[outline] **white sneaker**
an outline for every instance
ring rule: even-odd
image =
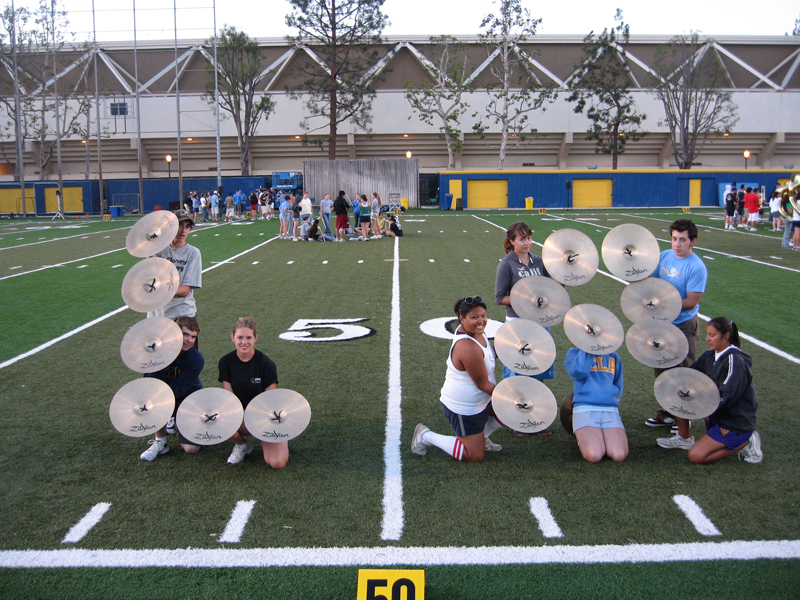
[[[502,450],[502,446],[493,442],[489,437],[485,437],[485,451],[493,451],[497,452]]]
[[[739,452],[739,459],[754,464],[760,463],[763,459],[763,452],[761,446],[760,436],[756,430],[752,434],[747,446]]]
[[[176,434],[175,422],[175,418],[171,416],[167,423],[166,428],[166,433],[170,435],[172,435]]]
[[[227,461],[228,464],[237,464],[243,461],[246,455],[253,451],[253,447],[248,440],[245,444],[241,445],[235,445],[233,450]]]
[[[430,431],[426,426],[420,423],[415,428],[411,443],[411,452],[418,455],[426,455],[427,451],[426,444],[423,442],[422,437],[425,432]]]
[[[158,455],[167,453],[169,450],[167,438],[155,438],[149,441],[150,445],[149,448],[140,455],[140,459],[147,461],[153,461]]]
[[[693,436],[690,436],[687,440],[679,435],[676,435],[670,438],[660,438],[656,440],[658,445],[663,448],[670,449],[683,449],[687,450],[691,449],[695,441]]]
[[[292,240],[293,241],[295,242],[299,240],[298,239],[297,237],[293,237]]]

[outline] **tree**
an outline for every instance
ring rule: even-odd
[[[653,86],[653,94],[662,102],[665,112],[665,120],[669,128],[675,161],[680,169],[690,169],[693,162],[701,153],[709,135],[713,133],[728,133],[738,120],[731,93],[721,91],[726,75],[716,51],[709,51],[711,40],[701,43],[698,33],[694,32],[688,36],[683,35],[675,37],[669,42],[656,48],[653,63],[656,74]]]
[[[487,15],[481,23],[479,37],[485,46],[490,57],[496,56],[489,67],[494,79],[485,88],[489,98],[487,109],[472,115],[479,120],[472,129],[483,138],[491,126],[499,126],[501,138],[499,147],[498,169],[503,169],[506,154],[509,147],[515,147],[525,143],[526,135],[537,132],[530,122],[530,113],[544,108],[545,103],[555,100],[555,89],[551,86],[544,86],[538,81],[519,45],[526,42],[530,36],[535,35],[540,19],[532,19],[529,10],[522,7],[519,0],[499,0],[499,15]],[[509,137],[515,141],[509,143]]]
[[[307,48],[317,58],[300,61],[294,74],[302,80],[299,84],[287,88],[291,98],[303,100],[308,114],[300,124],[306,134],[327,128],[328,136],[314,141],[321,145],[327,140],[329,160],[336,158],[336,138],[338,125],[348,120],[366,132],[370,131],[372,101],[375,96],[371,74],[366,71],[379,59],[374,46],[382,42],[381,33],[388,23],[388,17],[380,11],[385,0],[289,0],[294,12],[286,16],[286,25],[298,31],[297,37],[287,36],[288,41],[300,48]],[[326,122],[318,126],[319,119]]]
[[[617,26],[610,30],[606,29],[596,38],[592,32],[584,39],[583,53],[585,57],[581,64],[576,64],[577,71],[571,82],[572,93],[568,98],[568,102],[576,102],[574,113],[585,113],[591,122],[586,138],[596,142],[596,153],[610,154],[612,158],[612,169],[617,169],[619,155],[624,153],[628,142],[640,140],[645,134],[640,126],[646,115],[639,113],[629,88],[631,74],[625,60],[625,50],[621,45],[629,41],[629,27],[622,19],[621,9],[617,9],[615,17]]]
[[[89,112],[90,104],[86,90],[86,73],[68,80],[63,77],[67,62],[58,52],[64,47],[69,24],[66,13],[49,0],[40,0],[38,7],[32,12],[20,8],[17,12],[16,33],[18,68],[16,74],[10,72],[9,77],[17,77],[21,91],[20,116],[20,127],[23,140],[34,140],[36,144],[40,179],[46,179],[48,165],[54,156],[58,140],[81,134],[79,120]],[[9,125],[5,134],[16,138],[16,133],[10,133],[16,126],[13,98],[4,98],[3,102],[8,109]],[[12,27],[12,14],[8,6],[2,13],[3,38],[9,40]],[[11,65],[9,54],[13,51],[6,43],[2,43],[2,51]],[[55,83],[58,72],[58,106],[56,106]],[[56,111],[59,115],[58,128],[55,119]],[[55,64],[54,50],[59,64]]]
[[[220,31],[217,38],[217,70],[219,106],[223,110],[228,112],[236,128],[238,145],[240,152],[240,164],[242,176],[248,176],[251,145],[261,119],[267,119],[274,112],[276,103],[265,93],[259,97],[256,88],[262,69],[260,48],[257,42],[244,33],[231,26],[225,25]],[[215,86],[213,66],[207,58],[211,71],[206,84],[205,98],[210,106],[215,107]],[[213,38],[209,38],[205,45],[213,45]]]
[[[427,57],[430,62],[424,65],[430,78],[419,82],[409,81],[405,83],[407,99],[422,121],[434,127],[435,122],[440,122],[440,138],[446,141],[448,152],[448,169],[455,169],[455,153],[459,152],[462,146],[460,124],[460,118],[467,110],[467,103],[462,99],[465,93],[473,88],[467,81],[469,73],[469,61],[465,52],[467,45],[458,41],[451,36],[430,37],[432,46]]]

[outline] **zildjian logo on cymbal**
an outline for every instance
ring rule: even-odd
[[[667,364],[673,361],[677,360],[678,356],[676,354],[675,356],[669,357],[664,357],[657,360],[657,364],[659,365],[663,364]]]
[[[646,269],[639,269],[635,267],[632,268],[625,271],[626,276],[634,276],[646,273],[650,270]]]
[[[570,274],[564,277],[564,281],[577,281],[583,279],[587,278],[586,277],[585,275],[575,275],[574,273],[570,273]]]
[[[289,437],[289,435],[287,434],[275,431],[265,431],[261,434],[265,437],[272,438],[278,438]]]
[[[517,372],[522,371],[539,371],[539,367],[530,365],[523,363],[515,363],[513,370]]]
[[[146,425],[142,423],[138,425],[132,425],[130,429],[130,432],[134,432],[147,431],[152,429],[156,429],[156,425]]]
[[[678,413],[691,416],[695,416],[697,412],[688,410],[681,406],[676,406],[674,405],[670,407],[669,412],[673,414]]]
[[[538,427],[544,425],[545,423],[544,421],[540,421],[536,422],[530,420],[526,420],[528,421],[524,423],[520,422],[519,425],[522,428],[526,428],[524,429],[535,427],[533,428]]]
[[[540,323],[546,323],[560,319],[563,316],[559,314],[560,315],[546,315],[537,320]]]

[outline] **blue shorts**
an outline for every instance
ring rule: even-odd
[[[450,423],[456,436],[463,437],[483,432],[486,424],[493,415],[490,401],[485,409],[476,415],[461,415],[452,411],[442,403],[443,410],[446,417]]]
[[[752,435],[752,432],[739,433],[735,431],[720,427],[712,418],[707,418],[706,423],[707,435],[717,442],[723,444],[732,451],[747,443]]]
[[[585,427],[593,427],[601,429],[610,429],[617,428],[625,430],[618,411],[593,410],[584,412],[573,412],[572,418],[573,428],[573,432]]]

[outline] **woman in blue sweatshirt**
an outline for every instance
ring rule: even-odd
[[[588,461],[594,463],[599,462],[606,455],[617,463],[622,461],[628,456],[628,441],[618,410],[618,404],[623,392],[623,376],[622,363],[619,356],[616,352],[604,355],[593,355],[573,347],[568,351],[564,362],[567,373],[573,381],[572,406],[572,425],[582,456]]]

